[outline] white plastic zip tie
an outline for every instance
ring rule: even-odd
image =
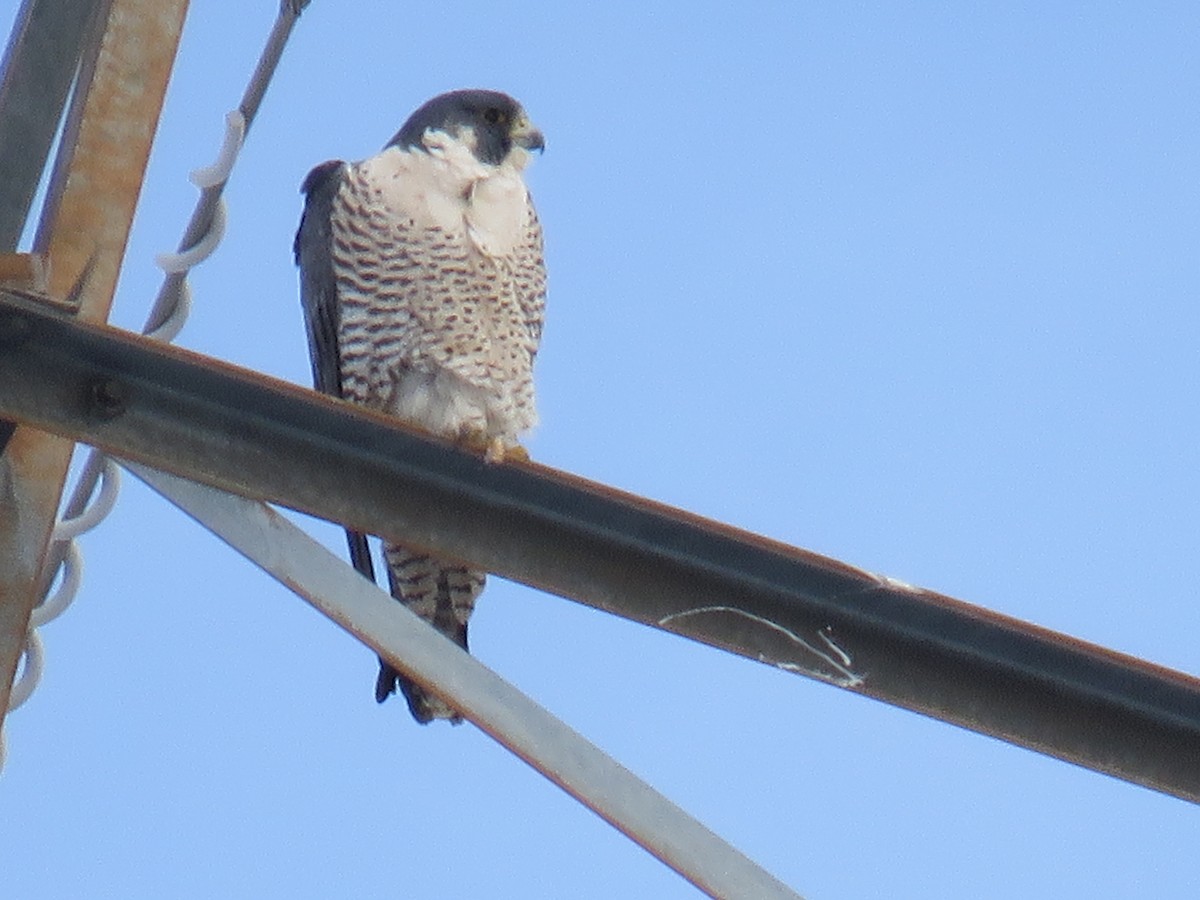
[[[30,629],[39,628],[60,616],[72,604],[82,580],[83,568],[83,556],[76,541],[72,540],[68,546],[61,569],[61,581],[59,587],[30,612]]]
[[[185,281],[180,284],[175,305],[167,317],[157,327],[144,332],[145,336],[164,343],[171,343],[182,329],[190,313],[192,298],[190,284]]]
[[[209,229],[197,243],[182,252],[164,252],[156,255],[156,264],[168,274],[186,274],[190,269],[210,256],[224,236],[226,219],[224,199],[221,199],[215,208]]]
[[[55,541],[68,541],[92,529],[110,513],[116,501],[120,486],[120,470],[110,461],[106,459],[102,472],[102,479],[99,491],[94,501],[77,516],[59,520],[56,524],[51,538]]]
[[[226,113],[226,134],[217,158],[210,166],[199,168],[190,173],[190,181],[199,188],[203,189],[216,186],[225,182],[231,173],[245,137],[246,125],[245,117],[239,108]]]
[[[225,234],[227,219],[226,206],[223,198],[217,198],[208,229],[193,245],[182,251],[156,254],[156,263],[167,275],[183,275],[174,306],[162,323],[155,328],[145,332],[148,337],[169,342],[180,332],[191,308],[191,291],[185,277],[191,268],[207,259],[213,253]],[[222,145],[214,164],[191,171],[189,181],[202,190],[221,186],[228,180],[244,141],[246,126],[245,116],[236,108],[225,115],[226,130]]]
[[[76,595],[82,579],[83,556],[74,538],[97,526],[109,513],[115,504],[120,482],[120,473],[115,463],[107,458],[103,460],[99,489],[92,501],[76,516],[60,520],[55,525],[52,541],[65,542],[67,546],[61,569],[61,581],[57,589],[31,611],[27,636],[20,663],[20,675],[14,683],[9,697],[9,711],[14,710],[24,703],[37,687],[43,670],[44,656],[43,644],[37,629],[55,619],[68,608]],[[0,768],[2,764],[3,753],[0,749]]]
[[[9,705],[10,711],[20,707],[32,694],[40,680],[44,663],[44,648],[40,635],[32,629],[28,634],[22,657],[21,673],[12,686]]]
[[[42,640],[36,631],[32,627],[27,634],[25,645],[18,663],[18,675],[12,686],[9,699],[9,711],[14,710],[23,704],[32,694],[40,680],[44,664],[44,652]],[[7,751],[5,731],[0,727],[0,771],[2,771],[7,757]]]

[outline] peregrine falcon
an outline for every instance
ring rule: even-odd
[[[546,286],[541,225],[521,175],[533,150],[543,150],[544,140],[515,99],[495,91],[463,90],[437,96],[416,110],[380,153],[357,163],[329,161],[310,171],[301,188],[307,199],[294,246],[316,389],[377,410],[482,451],[491,462],[522,453],[517,438],[536,423],[532,370],[541,335]],[[409,547],[383,542],[391,594],[466,650],[468,618],[484,585],[484,574]],[[399,686],[415,719],[423,724],[437,718],[461,721],[455,710],[381,661],[375,696],[381,704]],[[347,529],[351,561],[364,576],[375,580],[366,536]]]

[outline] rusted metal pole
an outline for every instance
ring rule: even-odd
[[[101,34],[87,49],[50,184],[34,247],[49,262],[47,293],[52,297],[78,296],[78,318],[93,322],[106,320],[186,13],[187,0],[112,0]],[[0,718],[6,713],[10,691],[37,593],[38,577],[51,533],[73,445],[70,441],[21,426],[14,431],[0,460]]]
[[[534,464],[495,465],[371,412],[253,373],[103,326],[84,326],[0,295],[0,335],[9,335],[0,357],[0,414],[35,422],[122,457],[236,493],[276,503],[426,549],[587,604],[1182,798],[1200,803],[1200,680],[934,593]]]

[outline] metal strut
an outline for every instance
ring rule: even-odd
[[[1200,681],[1195,678],[535,464],[494,465],[377,414],[242,369],[102,326],[81,325],[19,299],[0,300],[0,413],[93,444],[113,454],[238,494],[279,504],[443,555],[578,601],[1182,798],[1200,803]]]
[[[796,893],[663,796],[435,630],[269,506],[140,466],[129,466],[138,477],[377,652],[395,668],[438,690],[464,717],[700,889],[717,898],[751,897],[763,900],[799,900]]]

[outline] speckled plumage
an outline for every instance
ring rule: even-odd
[[[541,335],[545,290],[541,227],[521,176],[531,149],[541,149],[541,137],[512,98],[494,92],[464,91],[439,96],[418,109],[383,152],[358,163],[331,162],[315,168],[305,182],[306,206],[295,246],[317,389],[391,414],[442,436],[489,448],[489,457],[500,456],[536,423],[532,368]],[[484,583],[484,575],[399,545],[387,544],[385,552],[392,594],[465,648],[467,621]],[[417,721],[457,717],[451,709],[382,663],[376,696],[381,702],[399,684]],[[364,538],[348,532],[354,564],[366,575],[371,565]]]

